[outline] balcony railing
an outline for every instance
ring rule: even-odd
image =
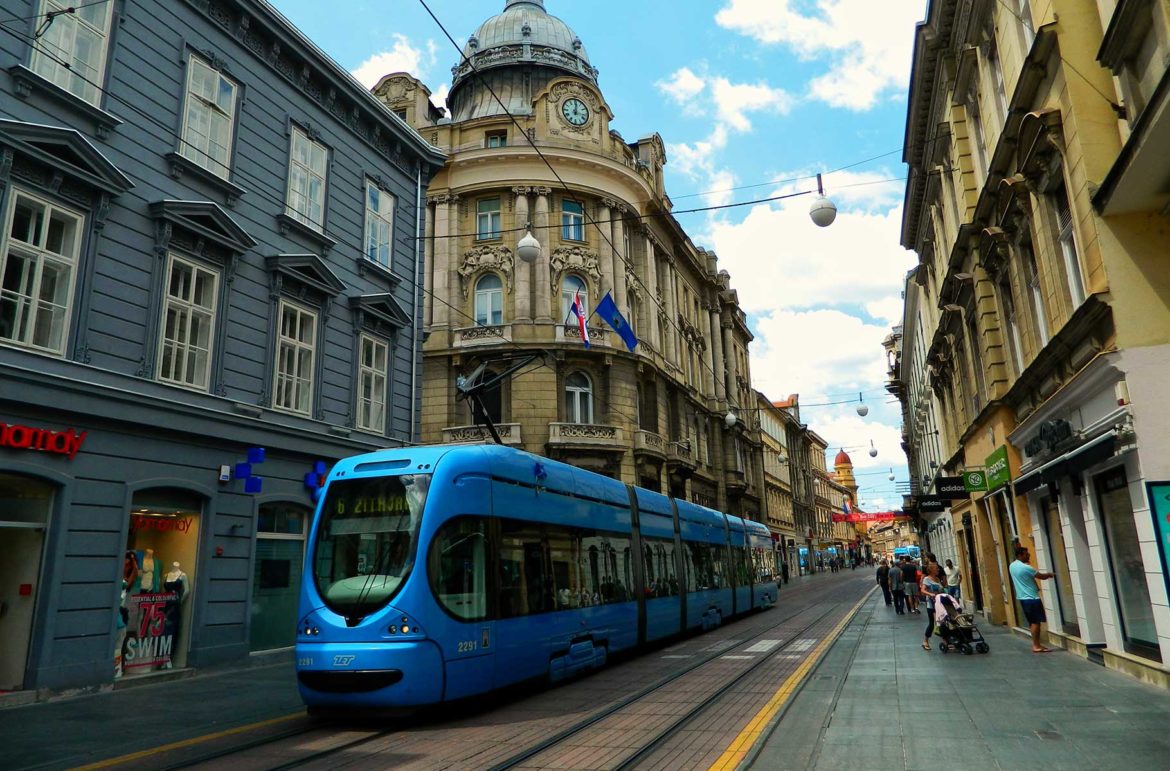
[[[474,443],[493,442],[490,432],[485,426],[471,425],[469,426],[456,426],[444,428],[442,434],[442,443]],[[519,423],[496,424],[496,429],[505,445],[521,445],[521,432]]]
[[[565,447],[591,447],[624,451],[627,449],[623,431],[620,427],[607,425],[570,423],[550,423],[548,444],[552,446]]]
[[[634,448],[635,452],[648,452],[661,456],[665,456],[667,452],[667,444],[661,435],[654,432],[639,429],[635,431],[634,438]]]
[[[478,326],[459,328],[453,330],[453,340],[452,347],[458,348],[507,343],[512,342],[512,324],[502,324],[498,325]]]

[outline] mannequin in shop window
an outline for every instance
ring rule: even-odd
[[[163,635],[171,637],[172,645],[176,645],[180,622],[182,604],[189,592],[189,581],[186,573],[182,571],[180,562],[172,562],[172,569],[163,578],[162,590],[168,595],[163,609],[164,617],[164,624]],[[167,661],[162,668],[171,669],[171,662]]]
[[[152,593],[155,589],[155,577],[156,569],[154,553],[154,549],[146,548],[143,557],[140,572],[140,593]]]

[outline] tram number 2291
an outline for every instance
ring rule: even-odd
[[[477,641],[471,640],[469,641],[461,641],[457,643],[457,653],[474,652],[478,646]]]

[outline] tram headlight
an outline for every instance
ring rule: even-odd
[[[397,625],[391,625],[388,630],[391,635],[397,634],[398,630],[398,629]]]
[[[320,634],[320,631],[318,627],[307,624],[302,630],[302,634],[306,636],[316,636]]]

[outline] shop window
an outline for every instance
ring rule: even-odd
[[[1158,658],[1158,640],[1146,575],[1146,568],[1138,538],[1125,468],[1117,468],[1095,478],[1095,485],[1100,519],[1104,530],[1116,602],[1121,620],[1121,626],[1126,649],[1132,652]]]
[[[294,644],[303,568],[306,526],[311,514],[310,508],[292,503],[270,503],[259,506],[257,522],[257,539],[253,575],[250,628],[250,649],[254,651],[288,647]]]
[[[0,691],[18,691],[25,687],[24,679],[34,622],[38,588],[41,583],[41,565],[45,533],[54,501],[54,488],[42,481],[13,474],[0,473],[0,542],[4,543],[5,557],[0,562],[0,673]]]
[[[132,500],[128,539],[123,561],[119,614],[121,673],[126,676],[146,674],[157,670],[186,667],[192,616],[192,598],[198,566],[199,525],[204,501],[195,494],[178,489],[158,488],[136,492]]]

